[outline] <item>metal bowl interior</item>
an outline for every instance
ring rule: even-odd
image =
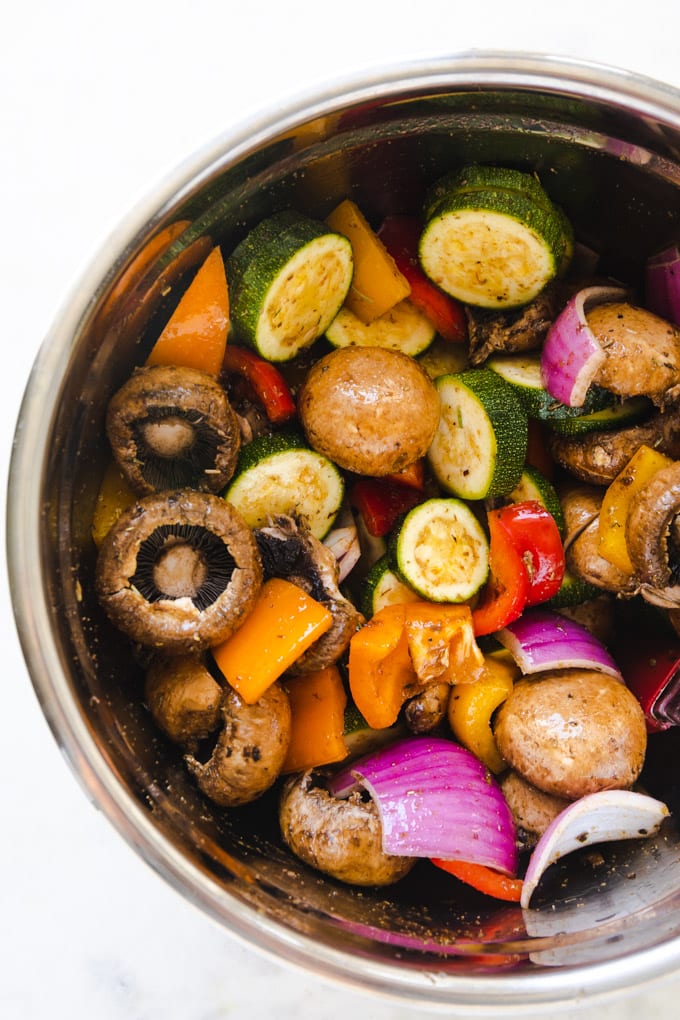
[[[90,536],[92,510],[107,457],[102,418],[109,397],[144,355],[188,275],[216,242],[227,252],[261,216],[289,204],[322,218],[341,197],[352,196],[371,218],[418,210],[426,184],[454,165],[479,160],[534,170],[574,224],[577,238],[600,252],[603,269],[629,283],[639,283],[645,255],[680,236],[680,94],[660,84],[610,69],[568,61],[509,54],[464,54],[456,58],[392,68],[339,85],[247,124],[189,163],[118,230],[75,291],[40,353],[27,389],[17,430],[8,503],[8,556],[17,623],[31,677],[52,729],[86,791],[139,853],[181,892],[224,925],[262,950],[331,978],[435,1010],[515,1012],[610,995],[668,974],[680,964],[680,840],[672,823],[655,840],[610,846],[601,862],[578,854],[551,868],[530,911],[487,901],[422,871],[390,891],[352,890],[310,871],[285,851],[278,837],[274,794],[233,812],[217,810],[197,794],[177,751],[156,732],[141,701],[140,672],[126,644],[103,618],[93,593],[94,548]],[[670,763],[677,758],[677,734],[671,730],[656,740],[647,776],[652,790],[675,807],[677,796]],[[177,220],[185,225],[168,250],[154,258],[148,240]]]

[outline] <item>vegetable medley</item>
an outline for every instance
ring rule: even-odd
[[[586,841],[637,837],[657,831],[669,809],[638,787],[649,739],[680,720],[667,687],[680,650],[680,416],[680,300],[677,247],[647,257],[644,288],[598,276],[597,254],[580,245],[567,218],[533,174],[503,167],[457,167],[431,187],[420,216],[393,215],[376,224],[348,197],[319,220],[287,208],[259,223],[230,251],[210,250],[145,358],[109,402],[105,425],[113,457],[102,482],[93,523],[98,598],[114,626],[129,638],[146,672],[145,702],[156,724],[179,749],[202,794],[227,810],[251,802],[278,784],[281,839],[306,863],[340,881],[368,886],[395,883],[423,860],[490,895],[527,904],[546,867]],[[619,618],[642,605],[652,621],[643,644]]]

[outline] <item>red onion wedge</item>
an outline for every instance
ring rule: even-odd
[[[544,609],[526,610],[518,620],[508,625],[494,636],[510,653],[524,675],[548,670],[572,668],[593,669],[622,680],[621,671],[604,645],[583,626],[554,611]]]
[[[627,790],[606,790],[587,795],[567,807],[551,823],[540,838],[531,855],[524,879],[520,901],[521,908],[528,908],[533,893],[547,868],[561,858],[579,848],[603,842],[646,837],[654,834],[670,812],[664,803],[646,795]]]
[[[645,269],[645,302],[648,309],[652,312],[676,325],[680,325],[680,246],[676,244],[650,257],[647,261]]]
[[[454,742],[444,738],[404,737],[390,746],[355,761],[334,775],[328,785],[329,792],[336,797],[346,796],[358,785],[364,787],[376,803],[381,819],[384,851],[389,854],[468,861],[485,865],[508,875],[515,875],[517,856],[515,826],[509,807],[494,777],[473,754]]]
[[[590,308],[599,304],[624,300],[626,293],[624,289],[611,286],[594,286],[582,289],[573,296],[552,324],[548,332],[541,355],[541,370],[544,384],[549,394],[557,400],[570,407],[579,407],[583,405],[588,390],[599,368],[606,356],[587,323],[587,313]]]

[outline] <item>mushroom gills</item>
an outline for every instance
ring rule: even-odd
[[[202,475],[210,473],[217,457],[219,446],[219,436],[198,411],[190,414],[183,413],[178,409],[169,408],[165,413],[152,414],[137,423],[133,431],[136,444],[140,452],[140,473],[151,490],[156,491],[194,486]]]
[[[136,370],[110,400],[107,411],[106,429],[113,453],[130,485],[139,494],[188,488],[217,492],[224,488],[234,472],[241,442],[238,419],[219,381],[206,373],[184,367],[156,365]]]
[[[222,541],[214,534],[196,525],[171,524],[158,526],[141,545],[137,560],[137,569],[131,580],[132,584],[149,603],[170,599],[188,598],[201,611],[215,602],[227,585],[235,567],[235,561]]]

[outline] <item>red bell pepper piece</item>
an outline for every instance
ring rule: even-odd
[[[278,423],[288,420],[297,413],[296,405],[289,387],[281,373],[274,365],[248,349],[227,343],[223,364],[223,372],[236,374],[246,379],[262,404],[269,420]]]
[[[467,322],[462,305],[439,288],[427,277],[421,267],[418,256],[418,247],[423,225],[418,217],[394,215],[386,218],[378,231],[378,236],[395,262],[399,270],[411,286],[410,300],[432,323],[441,337],[451,342],[464,342],[467,338]]]
[[[398,472],[385,476],[386,480],[422,491],[425,485],[425,464],[423,459],[420,459]]]
[[[621,670],[625,683],[637,698],[644,712],[648,733],[658,732],[680,724],[680,638],[660,632],[641,633],[639,629],[617,636],[616,646],[617,662],[621,662]]]
[[[531,500],[508,505],[499,511],[499,523],[506,531],[522,558],[529,576],[529,588],[525,605],[530,606],[546,601],[556,595],[561,586],[565,568],[565,559],[561,536],[554,518],[538,501]]]
[[[519,618],[526,605],[529,588],[529,576],[523,559],[510,534],[502,525],[501,516],[505,508],[487,513],[490,540],[489,555],[489,578],[472,613],[474,633],[478,636],[492,634]]]
[[[432,863],[437,867],[445,871],[486,895],[509,902],[520,902],[523,883],[522,879],[508,876],[485,865],[459,860],[433,859]]]
[[[357,480],[351,487],[349,493],[349,502],[360,512],[368,533],[375,537],[382,537],[388,534],[399,517],[421,501],[423,495],[416,489],[407,485],[402,485],[383,479],[364,477]]]

